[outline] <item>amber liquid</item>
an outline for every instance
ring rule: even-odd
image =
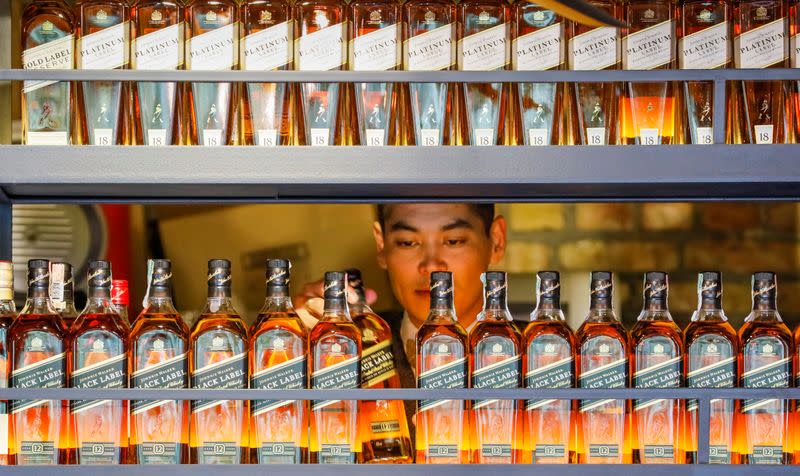
[[[0,300],[0,388],[8,388],[9,384],[8,335],[8,329],[17,315],[14,308],[13,301],[4,301]],[[8,445],[4,448],[0,448],[4,453],[0,454],[0,466],[9,464],[8,457]],[[8,401],[0,401],[1,414],[8,416]],[[0,430],[8,432],[7,426],[4,428],[0,427]]]

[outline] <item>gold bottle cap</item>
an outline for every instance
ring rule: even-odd
[[[9,300],[13,299],[13,267],[11,262],[7,261],[0,261],[0,300]]]

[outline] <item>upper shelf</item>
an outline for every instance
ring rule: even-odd
[[[487,201],[707,200],[712,199],[800,199],[800,154],[797,145],[681,145],[673,146],[434,147],[288,147],[266,148],[237,146],[221,147],[165,147],[119,146],[114,147],[0,146],[0,200],[3,194],[12,201],[79,202],[125,201],[134,202],[209,201],[288,202],[460,200]]]

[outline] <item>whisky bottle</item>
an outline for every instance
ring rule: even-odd
[[[236,68],[238,64],[239,29],[237,4],[232,0],[193,0],[184,8],[188,32],[187,41],[187,70],[231,70]],[[228,145],[231,141],[234,127],[233,112],[236,99],[234,83],[192,83],[183,119],[188,135],[188,142],[195,145],[214,146]]]
[[[401,388],[400,378],[395,368],[391,329],[389,325],[369,307],[366,301],[361,272],[355,268],[346,270],[348,282],[355,294],[356,301],[350,304],[350,312],[354,322],[361,332],[362,340],[361,381],[362,388]],[[412,448],[403,400],[371,400],[362,402],[360,419],[363,449],[363,463],[411,463],[413,459]]]
[[[567,142],[582,145],[612,145],[619,142],[618,114],[618,98],[620,94],[619,85],[615,83],[576,83],[570,86],[570,94],[574,97],[573,106],[570,112],[571,132]],[[596,70],[619,69],[621,59],[620,42],[620,31],[613,27],[592,27],[570,20],[567,24],[567,61],[569,70]],[[615,18],[621,18],[621,3],[610,0],[588,0],[590,5],[604,10]]]
[[[673,69],[676,64],[676,15],[678,11],[673,2],[669,0],[626,0],[623,4],[623,19],[629,25],[622,40],[622,69],[629,70]],[[623,87],[620,108],[621,139],[623,144],[653,145],[678,143],[676,118],[677,86],[672,82],[650,82],[646,83],[626,82]]]
[[[537,272],[537,303],[523,335],[525,354],[523,361],[523,371],[526,388],[575,388],[575,337],[565,320],[560,304],[560,273],[553,271]],[[525,420],[526,450],[530,452],[530,461],[536,463],[565,464],[575,462],[574,433],[573,429],[575,402],[567,400],[538,399],[525,401]]]
[[[787,66],[788,52],[787,3],[781,0],[745,0],[734,3],[734,67],[739,68],[782,68]],[[731,107],[741,111],[737,125],[737,134],[741,143],[762,144],[784,143],[787,136],[787,113],[785,83],[778,81],[742,81],[737,87],[738,93]]]
[[[190,369],[191,387],[198,389],[243,389],[248,387],[248,364],[246,347],[248,340],[247,327],[231,303],[231,262],[222,258],[208,261],[208,298],[204,309],[192,328],[190,338]],[[193,400],[191,404],[190,463],[195,464],[247,464],[249,455],[249,427],[247,419],[249,402],[240,400]]]
[[[81,0],[76,7],[76,19],[78,23],[77,48],[77,69],[105,70],[110,69],[127,69],[129,62],[129,17],[130,9],[127,2],[120,0]],[[124,143],[124,130],[123,121],[125,110],[123,101],[128,84],[117,81],[85,81],[77,84],[79,115],[80,143],[92,145],[116,145]]]
[[[684,348],[681,332],[668,310],[668,275],[663,272],[646,272],[644,279],[644,306],[630,332],[631,372],[634,388],[680,388],[683,382],[682,360]],[[631,431],[633,462],[637,464],[671,464],[684,462],[678,443],[682,401],[662,399],[639,399],[634,401]]]
[[[23,12],[21,29],[22,69],[74,69],[74,43],[75,25],[74,18],[68,6],[62,0],[43,0],[29,3]],[[71,143],[72,122],[74,110],[71,82],[62,81],[30,80],[24,82],[22,90],[22,143],[30,145],[67,145]]]
[[[687,388],[733,388],[737,386],[738,376],[736,359],[738,354],[738,339],[722,308],[721,302],[723,290],[721,272],[702,272],[698,276],[698,309],[693,313],[691,321],[684,331],[685,352],[684,367]],[[738,452],[734,445],[734,423],[735,413],[738,401],[717,399],[711,401],[709,462],[713,464],[738,464]],[[697,463],[698,406],[697,401],[689,400],[687,403],[683,443],[687,463]]]
[[[337,0],[305,0],[294,3],[295,30],[295,69],[302,71],[342,70],[347,60],[347,23],[345,19],[344,5]],[[305,144],[313,146],[326,146],[340,143],[340,85],[336,83],[302,83],[301,88],[300,106],[304,125]]]
[[[679,69],[713,69],[730,67],[732,59],[732,5],[726,0],[685,0],[680,7],[678,34],[679,40],[678,63]],[[688,81],[683,83],[685,125],[687,142],[693,144],[713,144],[713,82],[704,81]],[[726,118],[719,118],[721,122]]]
[[[788,388],[792,386],[792,363],[794,352],[793,338],[776,308],[777,286],[776,274],[769,272],[756,272],[752,279],[753,309],[738,332],[740,345],[739,366],[741,374],[741,388]],[[789,400],[766,399],[748,399],[741,402],[742,423],[739,432],[742,464],[791,464],[792,456],[788,444],[788,419],[792,404]]]
[[[417,388],[460,389],[469,388],[468,359],[469,348],[467,333],[456,317],[453,296],[453,277],[451,272],[432,272],[430,280],[430,309],[429,314],[417,333],[416,342]],[[469,402],[462,400],[422,400],[417,402],[416,425],[416,464],[470,464],[469,429]]]
[[[565,65],[564,22],[563,18],[551,10],[537,4],[528,2],[515,2],[513,8],[514,28],[512,52],[512,70],[519,71],[562,69]],[[515,90],[517,112],[513,119],[520,122],[514,127],[516,144],[534,146],[559,145],[564,131],[562,109],[564,98],[564,83],[518,83]]]
[[[188,388],[188,352],[189,330],[173,304],[171,286],[172,273],[170,260],[148,260],[148,288],[143,311],[134,322],[129,339],[130,344],[129,367],[131,373],[130,384],[131,388],[160,388],[173,389]],[[187,401],[175,400],[132,400],[130,404],[130,463],[135,464],[188,464],[189,422]]]
[[[401,6],[396,0],[354,0],[348,4],[349,15],[352,26],[352,38],[350,42],[349,69],[355,71],[384,71],[397,69],[401,62]],[[396,89],[394,83],[354,83],[355,97],[358,124],[359,144],[369,146],[394,145],[397,133],[396,101]]]
[[[28,295],[24,308],[8,329],[10,388],[67,388],[67,333],[63,321],[51,303],[48,295],[49,283],[49,262],[45,260],[29,260],[28,265]],[[11,400],[9,404],[10,421],[9,428],[9,463],[19,465],[44,465],[67,464],[69,449],[68,426],[68,401],[40,400]]]
[[[403,5],[405,24],[404,46],[403,51],[404,69],[410,71],[439,71],[452,69],[456,62],[456,23],[455,4],[447,0],[425,0],[416,2],[407,2]],[[414,136],[414,143],[418,146],[437,146],[450,144],[453,136],[454,98],[456,86],[451,83],[412,83],[408,85],[411,110],[411,130]]]
[[[249,343],[250,389],[303,389],[308,387],[307,360],[307,334],[301,320],[293,308],[289,292],[290,264],[288,260],[272,259],[266,263],[266,300],[253,327]],[[299,464],[308,462],[308,402],[299,400],[252,400],[250,404],[251,418],[250,463],[267,464]]]
[[[51,263],[49,296],[53,306],[59,313],[65,325],[66,330],[70,329],[78,316],[78,312],[75,307],[74,300],[74,283],[72,266],[67,263],[58,262],[56,263]]]
[[[184,43],[185,25],[183,21],[183,9],[180,3],[173,1],[149,0],[137,0],[132,7],[131,48],[131,68],[138,70],[180,70],[184,64]],[[153,146],[173,145],[179,143],[178,131],[179,127],[180,106],[178,102],[177,87],[176,82],[137,82],[133,92],[134,125],[136,129],[135,143]]]
[[[520,388],[522,381],[521,357],[522,351],[522,338],[507,307],[507,280],[505,272],[488,272],[483,275],[484,287],[484,309],[477,317],[476,325],[469,331],[470,357],[470,374],[471,388]],[[522,427],[521,412],[518,408],[519,402],[514,400],[487,399],[472,401],[472,463],[515,464],[522,459]]]
[[[627,332],[615,315],[612,304],[613,281],[611,272],[597,271],[591,273],[590,295],[590,311],[575,335],[579,351],[577,355],[578,387],[583,388],[624,388],[628,386],[628,364],[629,344]],[[627,402],[617,399],[583,400],[579,402],[578,423],[578,459],[580,464],[595,463],[630,463],[625,432]]]
[[[17,315],[14,299],[13,280],[13,264],[9,261],[0,261],[0,388],[9,388],[9,366],[8,329]],[[8,406],[6,401],[0,401],[0,434],[8,436]],[[0,440],[0,465],[9,465],[8,438]]]
[[[312,329],[309,335],[309,370],[312,389],[336,389],[359,388],[361,379],[360,364],[362,349],[360,332],[352,320],[348,311],[346,274],[342,272],[326,272],[325,276],[323,316]],[[311,402],[310,443],[310,462],[321,464],[353,464],[361,461],[362,444],[359,429],[361,402],[353,400],[317,400]]]
[[[106,261],[93,261],[89,263],[87,278],[89,291],[86,306],[75,322],[71,333],[70,356],[70,387],[75,388],[128,388],[127,358],[129,329],[126,322],[118,313],[111,301],[111,264]],[[128,439],[128,400],[96,400],[71,400],[70,409],[75,441],[76,463],[85,465],[98,464],[122,464],[127,461]]]
[[[240,17],[243,28],[243,37],[240,42],[240,64],[242,70],[259,71],[287,70],[292,68],[294,26],[289,2],[282,0],[248,0],[240,5]],[[266,146],[290,145],[292,140],[292,122],[293,118],[290,114],[290,86],[286,83],[256,83],[245,83],[245,93],[242,103],[244,122],[242,129],[244,137],[241,143],[248,145]]]
[[[466,71],[484,71],[505,70],[510,61],[510,34],[509,17],[510,7],[501,0],[465,0],[457,5],[460,29],[458,48],[458,69]],[[464,88],[464,97],[470,144],[478,146],[502,145],[505,140],[505,119],[508,94],[507,84],[502,83],[465,83]]]
[[[789,64],[791,68],[800,68],[800,7],[796,2],[790,3],[790,25],[789,29],[790,35],[789,58]],[[790,81],[791,95],[791,103],[793,106],[793,127],[794,139],[793,143],[800,143],[800,81]]]
[[[129,303],[130,299],[128,281],[126,280],[121,280],[113,279],[111,285],[111,301],[123,321],[130,324],[129,313]]]

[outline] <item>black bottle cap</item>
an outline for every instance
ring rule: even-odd
[[[505,272],[489,271],[483,274],[482,279],[484,283],[484,295],[486,304],[505,305],[507,293],[507,275]]]
[[[666,303],[668,296],[668,275],[664,272],[653,271],[645,273],[644,280],[644,293],[645,303],[653,302]]]
[[[266,263],[266,284],[267,288],[287,288],[290,281],[290,271],[291,265],[288,259],[269,259]]]
[[[151,290],[157,289],[164,290],[171,288],[171,278],[172,280],[171,264],[170,260],[162,259],[154,259],[156,260],[151,260],[152,272],[149,283]]]
[[[537,303],[545,303],[553,305],[557,307],[560,302],[560,274],[556,271],[541,271],[537,273]]]
[[[331,301],[345,300],[346,294],[346,274],[343,272],[329,272],[331,271],[325,273],[324,298],[326,302]]]
[[[709,303],[720,304],[723,292],[722,277],[721,272],[717,271],[706,271],[698,274],[698,293],[701,303]]]
[[[217,288],[221,287],[230,288],[231,284],[231,261],[224,259],[213,259],[208,261],[208,278],[207,276],[208,287],[213,287]]]
[[[98,260],[96,261],[91,261],[88,266],[87,279],[89,288],[103,288],[110,289],[112,284],[112,276],[111,263],[107,261]]]
[[[49,289],[50,263],[48,260],[36,259],[28,261],[28,288]]]
[[[754,305],[760,303],[764,303],[774,305],[777,294],[777,275],[773,272],[755,272],[752,277],[752,293]]]
[[[430,278],[430,308],[451,308],[453,301],[453,277],[452,272],[438,271],[436,272],[432,272]]]

